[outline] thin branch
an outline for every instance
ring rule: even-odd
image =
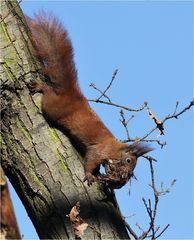
[[[154,161],[157,162],[157,159],[156,159],[152,157],[147,155],[145,155],[141,156],[150,161]]]
[[[158,144],[159,146],[160,144],[161,150],[166,144],[167,146],[167,142],[166,141],[162,142],[160,140],[156,139],[145,139],[141,140],[138,138],[131,138],[123,141],[124,143],[131,142],[137,142],[141,141],[142,142],[153,143],[154,142]]]
[[[103,97],[107,98],[108,102],[111,102],[110,98],[105,94],[109,89],[111,86],[118,72],[118,69],[116,69],[113,74],[110,82],[107,86],[105,90],[103,91],[96,87],[97,86],[93,83],[90,84],[90,88],[91,87],[98,91],[98,93],[99,91],[101,95],[95,100],[97,102]]]
[[[167,142],[166,141],[162,142],[156,139],[144,139],[143,142],[149,142],[147,143],[155,142],[159,145],[161,146],[162,149],[166,144],[167,146]]]
[[[153,211],[151,205],[151,201],[152,200],[148,199],[148,205],[144,197],[143,199],[142,199],[148,214],[148,215],[150,219],[150,225],[147,231],[143,231],[142,236],[141,234],[140,239],[143,239],[147,237],[150,231],[152,231],[152,239],[154,239],[155,235],[155,219],[157,211],[157,208],[159,200],[158,196],[158,192],[155,185],[154,172],[153,163],[152,165],[152,160],[149,160],[151,173],[151,184],[154,194],[154,206]]]
[[[167,225],[160,233],[160,234],[155,237],[155,239],[159,238],[167,229],[170,225],[171,224],[167,224]]]
[[[161,121],[153,112],[148,106],[146,101],[140,108],[136,109],[129,108],[112,102],[106,94],[107,91],[110,87],[115,77],[117,72],[114,74],[110,83],[104,91],[102,91],[96,88],[101,94],[96,100],[88,100],[88,101],[110,105],[114,107],[118,107],[121,109],[120,114],[121,118],[120,120],[126,131],[127,139],[123,142],[141,142],[139,141],[148,142],[155,142],[163,148],[166,144],[166,142],[162,142],[157,139],[147,139],[155,130],[159,129],[160,133],[158,136],[164,134],[164,123],[168,120],[174,118],[178,118],[182,114],[190,109],[194,104],[194,99],[187,105],[189,106],[184,107],[181,111],[177,112],[179,104],[177,100],[173,113],[168,115]],[[158,191],[155,182],[155,178],[153,165],[153,161],[158,161],[151,156],[142,156],[149,161],[151,176],[151,183],[150,185],[153,191],[154,196],[154,200],[153,204],[149,198],[146,202],[145,198],[142,199],[148,215],[150,220],[150,222],[147,230],[143,230],[143,229],[137,222],[136,225],[142,232],[139,238],[130,226],[124,219],[125,225],[131,235],[135,240],[139,240],[147,238],[154,240],[160,237],[168,228],[171,224],[167,224],[161,231],[160,226],[155,226],[155,223],[159,201],[159,197],[168,193],[169,193],[170,189],[175,185],[176,179],[173,180],[168,188],[164,188],[162,181],[161,186],[161,191]],[[138,112],[144,110],[146,107],[150,116],[154,121],[156,126],[149,131],[141,137],[136,138],[132,139],[129,134],[128,125],[129,121],[135,116],[133,116],[128,120],[126,120],[123,110]],[[99,100],[103,97],[107,98],[108,101]]]
[[[146,108],[147,104],[147,102],[145,102],[138,108],[137,109],[131,108],[117,104],[117,103],[110,102],[99,100],[98,101],[93,99],[88,99],[89,102],[101,103],[107,105],[109,105],[115,107],[120,108],[124,110],[135,112],[137,112],[141,111]]]
[[[97,99],[98,102],[103,96],[105,96],[107,97],[105,94],[111,86],[118,72],[118,69],[116,69],[113,74],[110,82],[106,88],[102,93]]]
[[[178,119],[179,116],[190,109],[194,104],[194,99],[193,99],[188,106],[187,105],[184,109],[177,113],[176,112],[177,106],[173,114],[166,116],[164,120],[163,119],[163,123],[170,119],[174,118]],[[177,105],[178,107],[178,104]]]
[[[139,229],[139,230],[143,232],[144,235],[144,231],[141,226],[137,223],[135,224]],[[140,237],[142,236],[138,237],[138,239],[142,238]]]
[[[177,101],[175,107],[174,113],[172,114],[176,114],[178,108],[179,102],[180,101]]]
[[[102,96],[106,98],[110,104],[111,102],[110,98],[106,95],[105,94],[105,90],[104,92],[98,88],[96,86],[94,83],[91,83],[89,86],[101,93],[100,97],[99,97],[95,100],[93,101],[98,102],[99,102],[99,100]],[[90,101],[89,99],[88,101]]]
[[[113,74],[110,82],[106,88],[104,92],[104,95],[106,93],[111,86],[118,72],[118,69],[116,69]],[[99,98],[100,99],[102,96],[99,97]]]
[[[146,140],[146,138],[152,134],[157,128],[157,127],[154,128],[150,130],[150,131],[140,138],[136,138],[136,142],[140,142],[141,141]]]
[[[175,180],[173,180],[169,188],[165,189],[163,187],[163,183],[161,183],[161,192],[158,191],[156,187],[155,180],[154,169],[153,164],[154,158],[148,156],[144,157],[147,158],[149,161],[151,176],[151,184],[150,186],[152,187],[154,195],[154,202],[152,207],[152,203],[150,199],[149,198],[147,202],[145,198],[142,198],[143,202],[150,220],[149,226],[147,230],[143,230],[143,229],[137,222],[136,225],[140,230],[142,232],[140,236],[138,238],[137,236],[131,228],[131,227],[128,229],[127,224],[126,226],[127,228],[135,240],[141,240],[146,238],[150,238],[153,240],[154,240],[160,237],[167,229],[170,225],[169,223],[165,228],[158,233],[159,232],[160,228],[160,226],[155,226],[155,222],[159,200],[159,196],[160,196],[168,192],[169,192],[170,187],[174,186]],[[158,234],[156,237],[157,232]]]
[[[126,121],[125,116],[123,111],[121,108],[120,113],[121,119],[120,120],[125,129],[127,136],[129,142],[130,140],[130,136],[129,131],[127,126],[130,120],[134,118],[134,115],[133,115],[127,120]]]
[[[125,220],[124,218],[123,220],[125,225],[130,234],[134,237],[135,240],[138,240],[138,237],[131,227]]]
[[[129,218],[131,218],[137,215],[135,213],[128,216],[125,216],[124,219]]]
[[[165,194],[170,192],[170,190],[175,184],[177,180],[175,179],[173,179],[169,187],[165,189],[163,186],[163,182],[161,182],[161,191],[157,193],[160,195],[165,195]]]
[[[170,119],[175,118],[177,119],[179,116],[191,108],[194,104],[194,100],[192,100],[188,106],[187,106],[179,112],[178,113],[174,112],[172,113],[174,114],[170,114],[163,119],[162,124],[164,125],[165,122]],[[142,141],[147,139],[146,138],[152,134],[157,128],[158,130],[158,127],[156,126],[147,133],[140,138],[136,138],[136,142]],[[175,105],[177,106],[177,104]],[[175,108],[177,109],[177,107]]]

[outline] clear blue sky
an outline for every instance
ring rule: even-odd
[[[191,1],[126,1],[116,2],[89,1],[85,2],[45,1],[28,1],[22,0],[21,7],[26,14],[32,16],[33,12],[41,8],[53,11],[61,20],[68,30],[74,47],[76,65],[78,70],[79,82],[82,90],[87,98],[95,98],[96,92],[88,87],[92,81],[103,90],[110,80],[114,70],[118,68],[119,72],[112,87],[109,92],[113,101],[131,107],[138,107],[146,100],[157,116],[162,119],[168,114],[173,112],[176,101],[180,100],[180,109],[187,105],[192,98],[193,92],[193,25],[192,21],[193,13]],[[170,193],[160,198],[158,209],[157,223],[162,227],[170,222],[170,226],[161,239],[193,239],[193,166],[192,153],[193,141],[192,137],[193,131],[192,123],[193,119],[192,109],[179,118],[168,121],[165,126],[165,135],[160,139],[169,143],[162,151],[157,145],[153,144],[156,149],[151,155],[159,160],[155,165],[155,171],[158,186],[162,180],[165,186],[169,185],[172,179],[176,178],[177,182]],[[127,220],[134,227],[134,231],[139,232],[134,223],[138,222],[144,229],[148,224],[149,220],[142,202],[142,197],[149,198],[153,196],[149,186],[150,180],[149,164],[141,157],[135,170],[138,181],[133,180],[131,186],[131,195],[128,194],[129,185],[116,191],[121,210],[124,216],[136,215]],[[119,109],[105,106],[92,104],[92,106],[118,139],[126,139],[126,134],[119,120]],[[38,239],[34,229],[21,204],[13,191],[11,191],[17,217],[21,231],[25,239]],[[141,136],[155,126],[145,111],[136,115],[129,125],[129,130],[132,137]],[[156,137],[159,132],[154,132],[152,138]],[[126,113],[129,118],[134,113]]]

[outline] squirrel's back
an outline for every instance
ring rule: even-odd
[[[73,60],[73,49],[67,32],[57,18],[51,14],[46,13],[43,11],[41,11],[35,15],[35,19],[27,18],[28,25],[30,29],[31,33],[31,37],[33,42],[34,47],[36,48],[36,53],[43,63],[44,74],[48,76],[53,87],[57,88],[61,90],[71,89],[77,86],[77,74]]]
[[[94,172],[99,169],[100,163],[105,165],[106,176],[102,176],[98,175],[98,179],[108,184],[114,188],[120,188],[129,180],[133,173],[138,157],[152,150],[152,149],[144,145],[128,145],[117,140],[90,107],[87,101],[79,89],[77,82],[77,76],[73,60],[73,53],[71,44],[66,31],[58,20],[51,15],[41,12],[36,15],[35,20],[29,19],[28,22],[31,32],[31,37],[39,57],[43,64],[44,73],[49,77],[51,83],[49,86],[44,82],[32,82],[30,86],[31,92],[42,92],[42,111],[45,117],[61,129],[69,133],[71,138],[77,139],[85,146],[86,150],[84,167],[85,171],[85,179],[90,186],[94,180]]]
[[[48,76],[51,83],[49,86],[44,83],[34,83],[33,88],[31,85],[31,90],[39,91],[43,92],[42,101],[42,111],[46,119],[56,124],[71,133],[72,138],[77,138],[87,147],[103,141],[107,139],[112,139],[116,140],[112,134],[90,107],[87,100],[81,92],[77,82],[77,75],[73,58],[73,49],[70,41],[68,37],[68,33],[57,18],[51,14],[48,14],[42,11],[35,15],[35,19],[27,19],[29,27],[31,31],[31,37],[33,45],[43,65],[43,72]]]

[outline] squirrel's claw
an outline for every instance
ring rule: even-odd
[[[86,173],[85,177],[83,181],[83,182],[87,181],[87,185],[90,186],[94,183],[95,179],[95,177],[90,173]]]
[[[33,94],[37,92],[37,82],[33,81],[31,81],[28,85],[28,87],[31,93],[33,93]]]
[[[31,93],[34,94],[37,92],[43,92],[43,91],[45,88],[45,84],[43,82],[31,81],[28,85],[28,87]]]

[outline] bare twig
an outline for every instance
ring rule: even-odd
[[[135,213],[128,216],[123,217],[124,219],[131,218],[137,215],[135,214]]]
[[[163,185],[163,182],[161,182],[161,191],[157,193],[160,195],[165,195],[165,194],[170,192],[170,190],[175,184],[177,180],[175,179],[173,179],[169,187],[165,189]]]
[[[115,76],[114,77],[114,73],[112,79],[110,83],[104,91],[97,89],[101,94],[96,100],[87,100],[89,101],[109,105],[114,107],[118,107],[121,109],[120,114],[121,118],[120,120],[126,131],[127,139],[123,142],[141,142],[139,141],[148,142],[155,142],[163,148],[166,144],[166,142],[162,142],[157,139],[148,139],[149,136],[159,128],[160,133],[159,136],[164,134],[164,123],[168,120],[174,118],[178,118],[182,114],[190,109],[194,104],[194,99],[188,105],[178,112],[177,112],[179,104],[177,100],[173,113],[168,115],[161,121],[153,112],[148,106],[146,101],[140,108],[136,109],[126,107],[112,102],[106,94],[107,91],[110,87]],[[170,186],[164,189],[163,182],[161,184],[161,189],[159,192],[155,183],[155,178],[153,165],[153,161],[157,161],[156,159],[150,156],[142,156],[149,161],[151,176],[151,183],[150,185],[153,191],[154,199],[153,204],[150,199],[146,200],[145,198],[142,199],[148,215],[149,216],[150,222],[147,230],[143,230],[143,229],[137,222],[136,225],[140,230],[143,233],[138,237],[129,224],[124,219],[126,227],[132,237],[136,240],[144,239],[146,238],[150,238],[154,240],[160,237],[168,228],[171,224],[168,224],[161,230],[160,226],[156,226],[155,222],[156,220],[157,210],[159,201],[159,197],[166,194],[170,192],[171,187],[173,187],[177,179],[172,180]],[[135,116],[133,116],[128,120],[126,120],[123,110],[138,112],[143,110],[147,108],[149,115],[153,119],[156,126],[149,131],[141,137],[131,138],[129,133],[128,126],[129,121]],[[102,97],[106,97],[108,101],[101,100]]]
[[[174,112],[172,113],[174,114],[169,115],[164,118],[163,123],[170,119],[174,118],[178,119],[179,116],[190,109],[194,104],[194,99],[193,99],[188,106],[187,106],[179,112],[177,113],[176,111],[178,106],[178,102],[176,103],[176,107]]]
[[[138,237],[131,227],[125,220],[124,218],[123,220],[126,227],[129,232],[134,238],[136,240],[138,239]]]
[[[144,102],[139,108],[135,109],[136,108],[130,108],[125,106],[119,105],[121,104],[113,103],[112,101],[110,102],[99,100],[98,101],[93,99],[88,99],[88,101],[97,103],[101,103],[107,105],[109,105],[115,107],[120,108],[124,110],[135,112],[137,112],[141,111],[146,108],[147,104],[147,102]]]
[[[94,83],[91,83],[89,86],[96,90],[101,94],[100,97],[99,97],[95,100],[93,101],[98,102],[99,102],[99,101],[102,96],[106,98],[110,104],[111,102],[110,98],[106,95],[105,94],[105,90],[104,92],[98,88],[96,86]],[[90,101],[89,99],[88,101]]]
[[[105,94],[111,86],[118,72],[118,69],[116,69],[113,74],[110,82],[106,88],[102,93],[101,91],[102,94],[95,100],[98,101],[99,101],[103,96],[109,99],[110,103],[111,101],[110,100]]]
[[[155,219],[157,211],[158,201],[159,201],[158,192],[155,185],[154,172],[153,163],[152,165],[152,160],[149,160],[151,173],[151,185],[153,190],[154,196],[154,206],[152,210],[151,201],[152,200],[148,199],[148,204],[145,199],[145,198],[142,199],[145,207],[147,211],[148,215],[150,219],[150,225],[147,231],[142,231],[142,236],[141,234],[140,239],[145,239],[148,235],[151,230],[152,232],[152,239],[154,239],[155,235]]]
[[[152,157],[147,155],[145,155],[141,156],[150,161],[154,161],[157,162],[157,159],[156,159]]]
[[[177,101],[175,107],[174,113],[172,114],[176,114],[178,108],[179,102],[180,101]]]
[[[145,233],[141,226],[137,223],[135,225],[138,227],[141,232],[142,230],[142,235]],[[142,236],[138,237],[138,239],[142,238],[140,237]]]
[[[167,146],[167,142],[166,141],[162,142],[160,140],[156,139],[145,139],[141,140],[140,138],[131,138],[123,141],[124,143],[131,142],[137,142],[141,141],[142,142],[153,143],[154,142],[161,146],[162,149],[166,144]]]
[[[176,119],[182,114],[191,108],[194,104],[194,100],[192,100],[189,105],[184,108],[179,112],[177,113],[175,112],[177,108],[176,106],[176,108],[174,112],[172,113],[174,114],[170,114],[164,118],[162,122],[162,123],[164,127],[164,123],[168,120],[173,118],[177,118]],[[151,135],[154,131],[158,129],[157,125],[156,127],[155,127],[148,132],[146,134],[139,138],[136,138],[136,142],[145,141],[147,137]],[[162,144],[161,147],[162,147],[167,144]],[[176,105],[177,106],[177,102]]]
[[[161,183],[161,191],[158,191],[156,187],[155,180],[154,169],[153,165],[153,161],[155,161],[155,159],[151,157],[147,156],[144,157],[149,161],[151,176],[151,185],[150,185],[153,191],[154,197],[154,201],[153,205],[150,199],[147,200],[147,202],[145,198],[142,198],[143,203],[145,207],[150,220],[149,226],[147,230],[144,230],[137,222],[136,225],[142,233],[141,234],[139,237],[137,235],[133,230],[127,223],[125,224],[131,235],[132,236],[133,236],[135,240],[141,240],[146,238],[150,238],[153,240],[154,240],[160,237],[167,229],[170,225],[168,223],[159,233],[160,227],[161,226],[156,226],[155,222],[157,213],[157,209],[159,201],[159,196],[163,195],[169,192],[170,188],[175,184],[176,180],[173,180],[169,188],[165,189],[163,187],[163,183]]]
[[[143,142],[149,142],[147,143],[155,142],[159,145],[161,146],[162,149],[165,145],[167,145],[166,141],[162,142],[157,139],[144,139]]]
[[[97,86],[93,83],[90,84],[90,87],[94,88],[96,90],[101,94],[98,98],[94,99],[88,99],[88,101],[98,103],[109,105],[123,109],[123,110],[132,111],[136,112],[141,111],[147,107],[147,103],[146,101],[138,108],[137,109],[131,108],[124,106],[121,105],[116,103],[113,103],[110,98],[106,95],[106,93],[110,88],[111,87],[114,80],[118,72],[118,69],[116,69],[113,74],[110,82],[107,86],[105,90],[103,91],[96,87]],[[108,100],[107,101],[101,100],[102,97],[104,97]]]
[[[120,113],[121,119],[120,120],[126,131],[127,137],[129,142],[130,140],[130,136],[129,131],[127,126],[130,120],[134,118],[134,115],[132,115],[127,121],[125,118],[123,110],[121,108]]]
[[[88,101],[98,103],[109,105],[115,107],[121,108],[121,116],[122,120],[121,121],[126,130],[127,136],[128,139],[123,142],[127,142],[129,141],[138,142],[142,141],[149,142],[155,142],[161,146],[162,149],[166,144],[166,142],[163,143],[156,139],[147,139],[155,130],[159,129],[160,133],[157,137],[164,134],[164,123],[168,120],[174,118],[178,119],[177,118],[182,114],[191,108],[194,104],[194,99],[190,102],[191,103],[179,112],[177,114],[178,105],[179,107],[179,103],[177,100],[176,104],[175,109],[173,113],[166,116],[163,120],[164,121],[160,121],[153,112],[148,106],[148,103],[145,101],[142,106],[136,109],[127,107],[116,103],[113,103],[109,97],[105,94],[112,84],[118,71],[117,69],[116,69],[112,77],[111,81],[104,91],[99,90],[94,84],[91,84],[92,87],[101,93],[101,95],[96,99],[88,99]],[[141,137],[133,139],[130,138],[129,131],[127,128],[127,124],[128,122],[124,119],[123,110],[138,112],[143,110],[147,108],[149,114],[154,121],[156,125],[156,126],[149,131],[144,135]],[[104,96],[108,101],[99,100]]]
[[[149,142],[155,142],[161,146],[162,149],[166,144],[166,142],[163,143],[156,139],[151,140],[147,139],[154,131],[158,129],[160,130],[160,135],[159,133],[158,138],[159,136],[164,134],[164,123],[168,120],[173,118],[177,118],[176,119],[182,114],[191,108],[194,104],[194,100],[191,101],[190,104],[183,109],[179,112],[177,114],[177,111],[179,103],[177,100],[176,104],[175,109],[172,114],[167,115],[163,120],[164,121],[160,121],[153,113],[150,108],[147,107],[148,103],[146,102],[139,108],[136,109],[123,106],[119,104],[113,103],[107,95],[105,95],[105,92],[108,90],[102,91],[98,89],[98,90],[101,94],[101,96],[95,100],[91,99],[87,100],[91,102],[106,104],[107,105],[112,105],[110,106],[121,108],[122,112],[124,110],[130,111],[137,112],[144,110],[146,107],[148,110],[149,114],[153,119],[156,124],[156,127],[153,128],[144,135],[142,137],[133,139],[130,138],[128,129],[127,128],[127,122],[125,121],[121,121],[126,130],[128,140],[123,141],[126,142],[131,141],[138,142],[142,141]],[[105,97],[109,100],[108,101],[104,101],[99,99],[103,96]],[[111,85],[110,83],[106,89],[109,89]],[[111,78],[114,80],[114,77]]]
[[[155,237],[155,239],[159,238],[167,229],[170,225],[171,224],[167,224],[167,225],[160,233],[160,234]]]
[[[105,90],[103,91],[96,87],[97,86],[93,83],[90,84],[90,87],[92,87],[99,92],[100,92],[101,95],[95,100],[97,102],[103,97],[107,98],[108,102],[111,102],[110,98],[106,95],[107,90],[108,91],[112,84],[118,72],[118,69],[116,69],[113,74],[110,82],[107,86]]]

